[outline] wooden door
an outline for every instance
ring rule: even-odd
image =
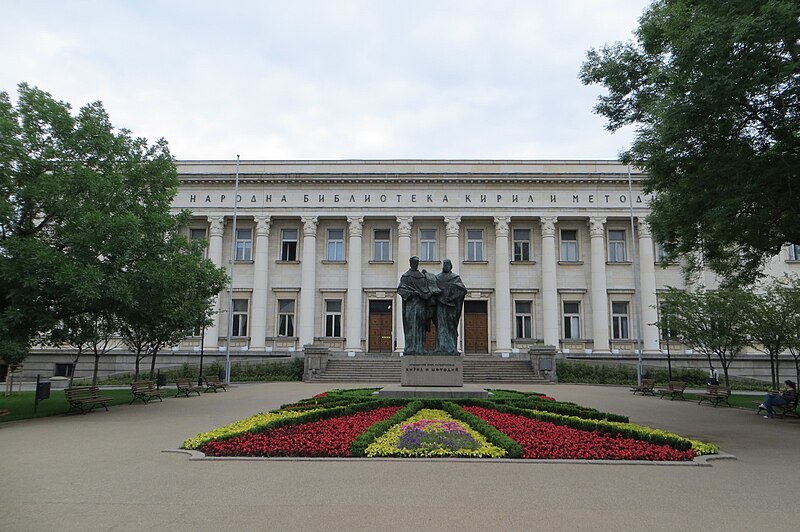
[[[368,348],[369,352],[392,352],[392,338],[393,322],[391,308],[391,301],[385,300],[380,300],[376,301],[370,301],[369,308],[369,339]]]
[[[465,353],[489,353],[487,303],[484,301],[466,301],[464,305],[464,349]]]

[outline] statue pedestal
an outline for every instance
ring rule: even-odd
[[[463,387],[463,358],[459,355],[403,355],[401,359],[401,386]]]

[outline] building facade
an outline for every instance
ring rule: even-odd
[[[629,354],[641,345],[644,353],[662,353],[656,322],[659,289],[684,284],[680,265],[658,266],[660,247],[654,242],[645,220],[649,197],[641,192],[642,173],[615,161],[402,161],[245,161],[238,166],[238,198],[235,206],[237,162],[187,161],[178,163],[181,186],[173,208],[191,210],[193,217],[187,235],[208,240],[208,257],[216,264],[233,270],[233,291],[220,294],[215,324],[204,331],[204,348],[217,349],[230,339],[232,349],[259,352],[299,351],[311,343],[350,353],[398,353],[405,347],[396,286],[412,255],[420,257],[420,267],[437,273],[448,257],[468,287],[458,345],[467,356],[524,352],[533,344],[555,345],[564,353]]]

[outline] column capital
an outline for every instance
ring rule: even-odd
[[[543,237],[555,237],[555,226],[558,218],[554,216],[549,216],[547,217],[541,217],[540,220],[541,228]]]
[[[599,237],[604,237],[605,233],[605,224],[607,220],[605,217],[593,217],[589,219],[588,223],[590,230],[590,235],[592,238]]]
[[[224,216],[208,216],[208,222],[210,226],[209,231],[209,235],[213,237],[222,237],[224,232],[225,220]]]
[[[318,222],[318,217],[314,216],[308,217],[300,217],[303,224],[303,232],[304,236],[309,237],[316,237],[317,228]]]
[[[444,218],[446,225],[446,236],[453,236],[457,237],[459,234],[459,225],[461,221],[461,216],[449,216]]]
[[[270,237],[271,218],[268,216],[255,216],[256,226],[256,237]]]
[[[496,236],[501,237],[509,237],[509,225],[511,221],[511,217],[494,217],[494,222],[495,226]]]
[[[398,224],[398,232],[399,236],[410,237],[411,235],[411,228],[414,217],[397,217],[396,220]]]
[[[348,216],[347,221],[349,225],[349,235],[352,237],[361,237],[362,235],[364,218],[359,216]]]
[[[637,226],[639,238],[652,238],[652,234],[650,226],[644,219],[639,219]]]

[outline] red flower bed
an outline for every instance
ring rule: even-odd
[[[535,420],[520,415],[508,414],[485,408],[465,406],[465,410],[481,418],[520,444],[523,449],[523,458],[532,459],[644,460],[661,461],[684,461],[694,459],[693,450],[680,451],[665,445],[658,445],[629,438],[601,433],[597,431],[589,432]]]
[[[347,416],[276,428],[262,433],[244,435],[221,441],[210,441],[198,449],[209,456],[295,456],[318,457],[349,457],[349,449],[354,439],[376,422],[385,420],[398,411],[401,407],[385,407],[366,412],[361,412]]]

